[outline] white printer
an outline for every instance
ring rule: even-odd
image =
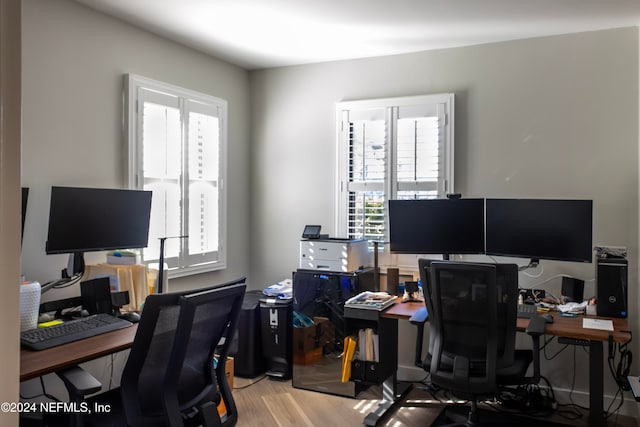
[[[304,239],[300,241],[300,252],[299,269],[330,271],[339,272],[352,272],[367,267],[371,266],[371,260],[372,256],[368,249],[368,242],[364,239],[349,239],[330,238],[326,239]]]

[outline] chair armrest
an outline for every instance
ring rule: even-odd
[[[419,324],[423,324],[427,321],[428,317],[428,313],[427,312],[426,307],[422,307],[416,311],[410,318],[409,321],[413,324],[417,325]]]
[[[414,365],[421,368],[425,368],[422,358],[422,350],[424,331],[424,325],[428,319],[428,315],[426,307],[421,307],[409,319],[410,323],[417,327],[417,331],[415,348]]]
[[[83,400],[84,396],[100,391],[102,386],[98,380],[86,371],[78,366],[75,366],[56,373],[62,380],[69,393],[71,400],[77,400],[75,401]]]
[[[546,323],[545,319],[539,316],[532,316],[525,331],[528,335],[533,336],[537,336],[538,337],[544,334]]]

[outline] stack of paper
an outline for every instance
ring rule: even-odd
[[[375,330],[369,328],[359,330],[358,341],[359,352],[358,359],[365,361],[370,361],[379,362],[379,338],[378,334],[373,331]]]
[[[613,323],[612,320],[606,319],[583,318],[583,328],[603,330],[610,331],[614,331]]]
[[[380,311],[394,304],[396,300],[396,296],[383,292],[379,292],[365,291],[353,297],[345,302],[345,307],[352,308],[376,310]]]

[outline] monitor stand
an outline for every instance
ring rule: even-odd
[[[85,267],[84,255],[82,251],[69,254],[69,257],[67,267],[63,272],[63,278],[71,278],[76,275],[80,275],[84,273]]]

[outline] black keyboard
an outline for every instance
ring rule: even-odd
[[[97,335],[131,326],[132,322],[107,314],[96,314],[87,317],[66,321],[64,323],[52,326],[28,330],[21,333],[21,343],[26,347],[36,350],[41,350],[75,341]]]
[[[518,304],[517,317],[520,318],[530,318],[537,314],[537,306],[533,304]]]

